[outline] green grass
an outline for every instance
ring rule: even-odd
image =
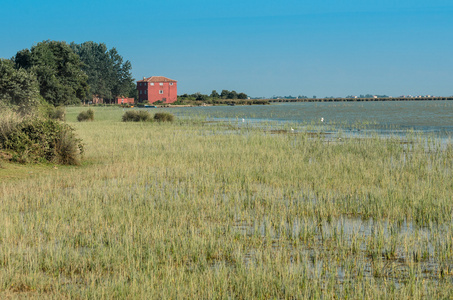
[[[166,298],[357,298],[452,298],[453,246],[453,228],[451,221],[453,208],[452,147],[443,148],[434,140],[426,145],[421,136],[413,136],[408,144],[396,139],[365,138],[326,142],[325,137],[304,132],[293,134],[271,134],[260,129],[238,128],[230,124],[193,121],[130,123],[120,122],[124,109],[95,107],[95,122],[76,122],[76,117],[84,108],[68,108],[67,119],[85,143],[85,161],[78,167],[23,166],[23,174],[9,179],[16,165],[4,164],[0,177],[0,296],[13,297],[157,299]],[[37,176],[29,176],[27,170],[32,170]]]

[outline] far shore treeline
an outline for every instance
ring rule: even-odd
[[[265,99],[250,99],[244,92],[238,93],[236,91],[222,90],[220,94],[215,90],[213,90],[210,95],[203,94],[199,92],[194,94],[185,94],[178,96],[178,100],[172,104],[177,105],[202,105],[206,104],[213,105],[235,105],[233,104],[242,105],[267,104],[269,104],[269,100]]]

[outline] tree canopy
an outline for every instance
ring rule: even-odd
[[[15,69],[14,63],[12,60],[0,59],[0,102],[7,105],[13,105],[17,107],[21,110],[25,110],[30,107],[38,104],[39,100],[39,86],[35,75],[29,71],[22,69]]]
[[[82,69],[82,63],[78,55],[74,53],[66,42],[56,41],[43,41],[32,47],[30,50],[26,49],[19,51],[14,58],[16,69],[23,69],[31,72],[35,74],[39,85],[39,90],[42,97],[49,103],[56,105],[78,104],[85,97],[88,90],[87,76]]]
[[[80,44],[71,43],[70,47],[80,58],[83,63],[82,69],[88,76],[88,83],[90,87],[88,94],[87,99],[91,99],[95,96],[107,99],[112,99],[118,96],[122,96],[131,97],[135,96],[136,87],[131,72],[132,66],[129,60],[124,61],[115,48],[108,50],[104,43],[97,43],[91,41]]]

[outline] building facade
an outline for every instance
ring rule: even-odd
[[[149,103],[153,103],[157,101],[161,101],[164,103],[172,103],[177,101],[177,81],[161,76],[153,76],[148,78],[144,77],[143,80],[137,81],[137,89],[139,98],[139,102],[148,101]]]
[[[120,97],[116,97],[115,100],[115,104],[134,104],[134,98]]]

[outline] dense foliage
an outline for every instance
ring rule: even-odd
[[[66,42],[54,41],[43,41],[34,46],[29,49],[18,51],[14,59],[17,70],[24,69],[32,72],[36,75],[39,85],[39,90],[42,97],[48,102],[54,105],[66,105],[79,103],[85,97],[88,90],[87,76],[83,70],[81,69],[83,65],[78,55],[74,53]]]
[[[247,94],[243,93],[238,93],[235,91],[222,90],[221,94],[220,94],[215,90],[213,90],[210,95],[203,94],[201,93],[197,93],[189,95],[190,94],[184,94],[178,97],[178,101],[180,102],[195,101],[203,101],[206,103],[213,103],[213,101],[222,99],[225,100],[248,99],[248,98]]]
[[[155,114],[152,118],[151,114],[147,111],[141,110],[131,110],[123,114],[122,119],[123,122],[145,122],[149,121],[164,122],[173,122],[175,118],[173,114],[162,112],[155,113]]]
[[[37,105],[39,101],[39,87],[36,78],[32,72],[24,69],[15,69],[13,61],[4,59],[0,59],[0,104],[7,105],[15,105],[22,113]]]
[[[83,63],[82,69],[88,76],[89,91],[86,99],[89,100],[95,96],[111,102],[111,100],[118,96],[131,97],[135,97],[136,91],[134,80],[131,73],[132,66],[129,60],[124,61],[115,48],[107,50],[107,46],[103,43],[97,43],[90,41],[80,44],[71,43],[70,47],[80,58]]]
[[[83,153],[83,144],[75,135],[72,128],[67,124],[51,119],[10,117],[12,115],[0,117],[0,150],[6,151],[10,153],[13,161],[24,163],[37,162],[49,162],[62,164],[75,165],[80,164],[80,157]]]
[[[161,113],[156,113],[154,116],[154,120],[160,122],[173,122],[174,120],[174,115],[173,115],[169,113],[163,112],[159,112]]]
[[[129,60],[124,61],[115,48],[108,50],[105,44],[101,43],[87,42],[80,44],[71,43],[70,45],[63,41],[47,41],[38,43],[29,49],[20,50],[11,60],[0,59],[0,102],[7,105],[12,105],[25,109],[30,106],[39,104],[41,96],[46,102],[55,106],[77,104],[83,101],[90,101],[95,97],[102,98],[107,102],[112,102],[115,97],[136,97],[135,83],[131,73],[132,66]]]
[[[127,111],[122,117],[122,121],[125,122],[141,122],[150,121],[153,119],[148,111],[139,110],[141,111],[131,110],[133,111]]]
[[[77,119],[79,122],[86,121],[94,121],[94,111],[91,109],[86,110],[88,111],[84,111],[80,112],[78,116],[77,115]]]

